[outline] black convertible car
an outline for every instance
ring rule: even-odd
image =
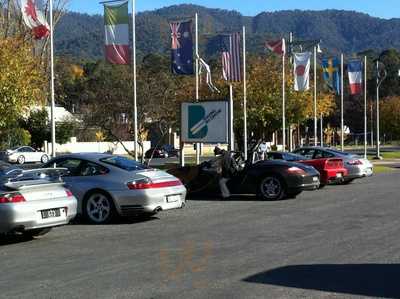
[[[319,188],[320,182],[320,176],[318,171],[314,167],[292,162],[267,160],[256,161],[254,153],[247,162],[243,160],[240,154],[235,153],[237,162],[243,168],[227,183],[232,195],[257,195],[260,199],[269,200],[280,200],[286,198],[294,198],[303,191],[308,190],[315,190]],[[221,165],[221,158],[217,157],[215,159],[205,162],[198,166],[191,166],[170,170],[169,173],[181,179],[186,186],[190,194],[206,193],[216,195],[220,194],[218,184],[218,170]]]

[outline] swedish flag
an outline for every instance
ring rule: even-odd
[[[323,76],[326,83],[328,87],[338,95],[340,94],[340,63],[338,58],[325,58],[327,59],[323,59],[322,63],[323,71]]]

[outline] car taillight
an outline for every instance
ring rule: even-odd
[[[19,203],[24,202],[26,201],[22,194],[15,193],[13,194],[6,194],[0,195],[0,204],[11,203]]]
[[[361,162],[363,161],[358,160],[354,160],[347,162],[348,165],[355,166],[364,164]]]
[[[142,180],[138,180],[131,182],[130,181],[127,185],[130,190],[135,190],[152,189],[163,188],[170,187],[181,186],[183,185],[181,181],[179,180],[168,181],[162,182],[154,182],[149,179],[140,179]]]
[[[298,167],[294,167],[296,166],[288,168],[288,172],[294,174],[302,175],[306,175],[306,172],[302,169]]]
[[[67,197],[73,197],[73,193],[68,189],[65,190],[66,192]]]
[[[325,168],[330,169],[343,168],[343,162],[342,160],[332,159],[333,160],[328,160],[327,159]]]

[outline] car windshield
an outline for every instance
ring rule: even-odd
[[[12,151],[14,151],[20,148],[21,147],[15,147],[11,148]]]
[[[111,156],[113,157],[104,158],[99,161],[119,168],[128,171],[133,171],[149,169],[146,166],[134,160],[119,156]]]

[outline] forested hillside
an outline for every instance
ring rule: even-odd
[[[246,17],[235,11],[213,9],[192,5],[181,5],[168,7],[153,11],[139,13],[137,20],[138,51],[140,56],[150,53],[167,53],[170,42],[170,37],[168,21],[172,19],[189,17],[199,12],[201,50],[208,55],[213,55],[218,51],[219,45],[213,37],[217,32],[238,31],[244,24],[249,30],[249,52],[264,52],[264,41],[268,38],[286,35],[292,31],[295,37],[301,39],[322,39],[322,46],[332,52],[344,51],[348,54],[368,49],[381,50],[389,48],[400,49],[400,19],[387,20],[376,18],[358,12],[332,10],[318,11],[284,11],[272,13],[262,13],[254,17]],[[69,55],[75,58],[90,59],[97,59],[103,56],[103,17],[98,15],[93,16],[71,12],[65,15],[57,27],[56,36],[56,49],[58,55]]]

